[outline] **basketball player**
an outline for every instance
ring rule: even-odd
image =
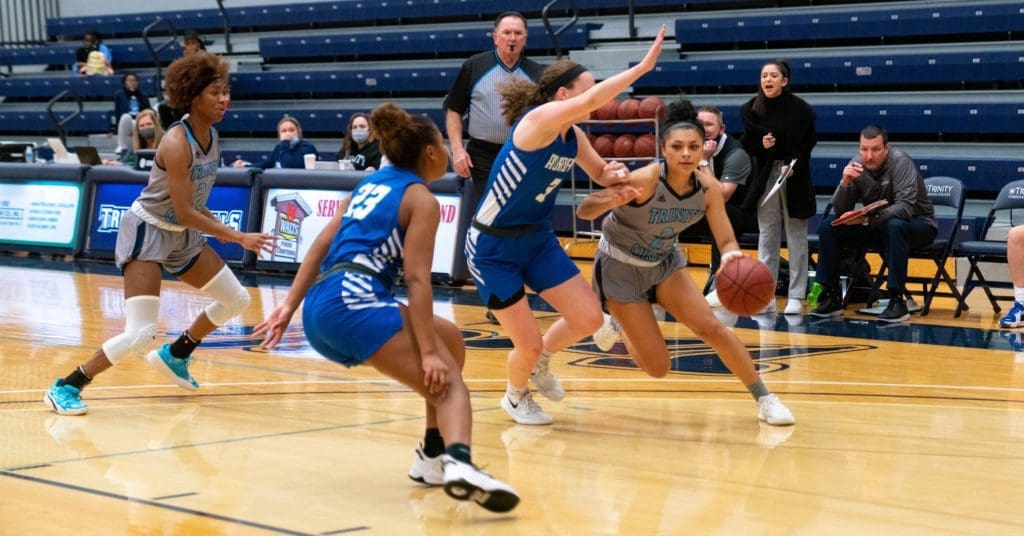
[[[677,237],[684,229],[706,217],[722,255],[723,266],[739,258],[741,254],[725,209],[722,185],[701,161],[705,132],[696,120],[697,114],[687,99],[672,104],[661,132],[663,160],[631,173],[629,182],[594,192],[581,201],[576,213],[581,219],[592,220],[611,210],[602,223],[602,235],[595,258],[593,286],[601,301],[617,322],[629,353],[640,367],[652,377],[664,377],[671,367],[667,346],[650,304],[657,303],[710,345],[729,369],[743,382],[758,404],[758,418],[772,425],[789,425],[795,422],[790,410],[765,387],[754,367],[750,354],[735,334],[718,320],[685,269],[686,262],[678,248]],[[609,351],[618,335],[611,318],[606,315],[606,324],[593,337],[602,350]]]
[[[530,378],[545,397],[556,401],[564,398],[564,390],[549,369],[549,356],[599,329],[602,321],[600,305],[568,255],[563,251],[549,222],[559,187],[577,164],[601,186],[624,181],[627,175],[621,163],[606,164],[575,123],[588,118],[590,113],[615,97],[655,65],[665,33],[663,25],[642,62],[595,85],[593,74],[574,62],[560,59],[544,70],[538,83],[516,79],[500,87],[506,121],[512,129],[496,161],[467,236],[465,249],[469,269],[483,302],[506,330],[514,345],[507,362],[508,384],[501,405],[517,423],[539,425],[552,423],[552,418],[533,401],[528,385]],[[524,294],[527,284],[563,316],[542,335]]]
[[[434,315],[431,276],[434,241],[440,218],[439,204],[425,185],[444,176],[449,160],[439,129],[427,118],[411,116],[395,105],[387,102],[371,112],[370,124],[392,164],[364,178],[315,240],[300,267],[286,300],[253,330],[255,336],[266,335],[261,347],[271,349],[278,343],[304,297],[303,326],[311,346],[325,357],[349,367],[365,363],[417,391],[426,401],[426,434],[408,475],[426,484],[444,484],[446,493],[458,500],[472,499],[489,510],[502,512],[513,509],[520,500],[513,489],[473,467],[470,454],[471,408],[467,387],[460,376],[466,353],[460,331],[453,323]],[[397,302],[391,287],[404,263],[404,280],[408,288],[408,306]]]
[[[219,56],[203,53],[186,56],[173,62],[167,70],[166,87],[170,105],[188,115],[170,127],[158,147],[148,184],[121,219],[115,250],[115,263],[123,271],[126,325],[122,333],[106,341],[88,362],[78,367],[65,378],[57,378],[44,397],[44,402],[58,414],[82,415],[89,409],[80,397],[81,390],[99,374],[129,355],[143,355],[156,336],[162,271],[166,270],[187,284],[204,292],[214,300],[176,340],[146,354],[147,361],[176,384],[188,390],[198,389],[199,385],[189,372],[192,353],[206,335],[243,311],[250,303],[250,295],[220,257],[208,244],[204,235],[211,235],[225,242],[234,242],[253,252],[272,251],[276,238],[266,234],[239,232],[221,223],[206,207],[220,160],[218,134],[212,126],[223,118],[228,92],[228,65]]]

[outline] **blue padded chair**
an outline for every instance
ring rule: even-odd
[[[979,240],[962,241],[956,249],[956,255],[967,259],[970,265],[964,285],[953,317],[959,317],[963,310],[967,310],[966,299],[977,286],[983,288],[995,312],[999,314],[1001,310],[997,300],[1013,300],[1013,296],[997,296],[992,293],[991,288],[1012,288],[1012,283],[1003,281],[988,281],[977,266],[979,262],[1007,263],[1007,242],[1003,240],[987,240],[986,236],[997,216],[1002,211],[1024,209],[1024,179],[1008,183],[1003,187],[988,214],[978,235]]]

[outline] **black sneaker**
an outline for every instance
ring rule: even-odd
[[[841,316],[844,312],[844,308],[842,299],[836,291],[826,288],[819,294],[816,308],[810,312],[811,316],[822,318]]]
[[[910,315],[903,297],[890,297],[887,307],[882,313],[878,315],[877,319],[882,322],[893,323],[903,322],[910,319]]]

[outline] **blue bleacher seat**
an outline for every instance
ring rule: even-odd
[[[267,60],[283,60],[301,58],[318,58],[404,56],[415,54],[429,55],[440,54],[466,54],[494,48],[490,25],[454,29],[379,32],[339,33],[312,36],[259,38],[259,53]],[[578,24],[558,38],[562,49],[582,49],[588,45],[590,30],[601,28],[601,24]],[[531,50],[546,49],[553,47],[549,38],[545,35],[530,40]]]
[[[122,87],[121,76],[80,76],[69,72],[66,76],[21,77],[15,78],[0,79],[0,97],[50,98],[64,90],[69,90],[74,94],[84,98],[91,98],[112,99],[115,92]],[[151,94],[155,77],[151,75],[139,75],[140,86],[146,94]]]
[[[782,10],[772,14],[753,14],[736,11],[723,16],[679,18],[675,22],[675,38],[682,46],[739,43],[776,43],[792,41],[823,41],[845,39],[890,38],[931,36],[1004,33],[1024,31],[1024,5],[1017,1],[1008,2],[960,5],[939,5],[928,7],[880,4],[849,10],[830,7],[811,12],[805,10],[790,12]]]
[[[448,91],[459,70],[455,67],[449,68],[426,67],[422,68],[349,70],[283,71],[235,73],[230,76],[232,94],[237,97],[257,97],[261,95],[292,94],[329,95],[334,94],[413,94],[428,93],[443,94]]]
[[[76,58],[76,52],[80,44],[58,44],[53,45],[18,48],[0,48],[0,65],[74,65]],[[143,41],[132,43],[126,43],[108,44],[114,59],[115,70],[122,66],[129,64],[152,65],[152,56]],[[176,43],[162,50],[159,55],[162,62],[168,63],[182,55],[182,49]]]
[[[845,87],[858,87],[876,85],[921,85],[970,82],[1012,82],[1024,79],[1024,49],[1018,45],[1006,50],[974,52],[940,52],[894,53],[869,55],[837,53],[831,57],[794,55],[786,58],[794,70],[794,75],[801,86],[819,85]],[[765,62],[773,58],[766,56],[753,58],[690,60],[659,62],[655,69],[636,82],[634,89],[646,93],[683,87],[702,88],[733,87],[752,87],[756,82],[756,76]]]

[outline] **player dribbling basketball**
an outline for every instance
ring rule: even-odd
[[[665,377],[671,366],[667,346],[649,303],[658,303],[714,349],[724,363],[744,384],[758,403],[758,419],[773,425],[789,425],[795,422],[792,413],[762,382],[745,347],[737,337],[715,317],[693,280],[684,270],[686,263],[679,250],[676,238],[681,231],[706,216],[722,255],[722,268],[742,256],[725,211],[720,183],[705,166],[698,169],[704,138],[703,128],[695,121],[696,113],[688,99],[672,103],[662,131],[662,161],[653,163],[632,173],[628,182],[598,191],[583,199],[576,213],[581,219],[592,220],[611,210],[602,225],[602,236],[595,259],[593,286],[604,306],[615,319],[606,315],[605,326],[594,335],[594,341],[604,350],[610,349],[620,331],[629,353],[640,367],[652,377]]]

